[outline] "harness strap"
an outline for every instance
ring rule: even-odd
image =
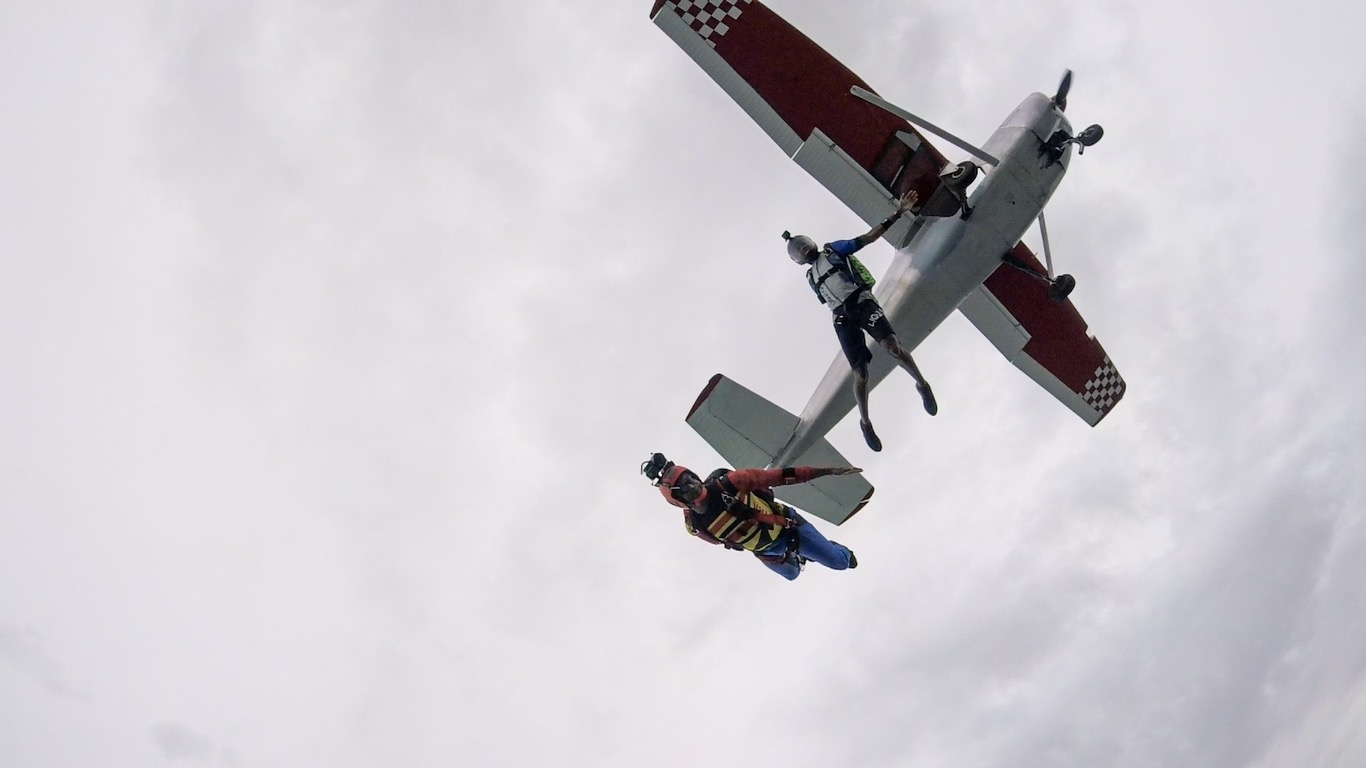
[[[793,519],[784,516],[757,512],[749,519],[768,525],[771,525],[786,528],[797,525],[797,521]]]
[[[729,548],[742,549],[741,543],[755,535],[755,524],[779,529],[777,536],[801,521],[784,514],[760,511],[752,505],[740,500],[741,491],[728,476],[728,470],[718,469],[707,478],[707,484],[712,485],[722,499],[724,512],[737,520],[728,526],[730,531],[723,537],[718,537],[707,530],[708,538],[723,544]],[[757,489],[749,492],[772,509],[780,510],[787,509],[766,490]],[[789,473],[794,481],[797,472],[790,468],[783,471],[785,481]]]
[[[833,251],[824,250],[821,254],[826,255],[827,261],[830,265],[830,269],[821,274],[818,278],[810,281],[813,289],[819,294],[822,287],[829,278],[838,273],[844,273],[858,289],[870,289],[875,282],[871,275],[854,254],[840,254],[845,260],[846,268],[842,269],[834,264],[826,254],[833,254]]]
[[[755,557],[767,564],[776,565],[791,562],[796,564],[800,569],[803,565],[805,560],[801,557],[799,549],[800,538],[794,533],[784,531],[786,538],[783,554],[753,553]],[[770,549],[774,548],[783,539],[779,538]],[[802,521],[794,521],[796,525]]]
[[[743,548],[739,543],[753,534],[754,529],[746,526],[743,523],[754,523],[776,527],[784,531],[793,526],[798,525],[799,521],[784,516],[758,512],[754,512],[752,516],[742,519],[740,524],[735,525],[725,538],[719,540],[729,548]]]
[[[742,547],[725,540],[718,539],[703,527],[694,526],[692,518],[692,512],[684,509],[683,513],[686,529],[692,534],[712,544],[721,545],[728,549],[742,549]]]
[[[825,272],[813,283],[813,287],[818,293],[825,282],[831,277],[841,271],[840,269],[832,264],[830,269]]]

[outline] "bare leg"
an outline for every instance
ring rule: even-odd
[[[871,423],[869,414],[868,401],[868,375],[867,366],[865,365],[854,369],[853,389],[860,414],[860,420],[865,423]]]
[[[931,415],[935,415],[937,411],[937,403],[928,382],[918,368],[909,352],[902,347],[894,335],[889,335],[880,341],[882,348],[898,362],[917,382],[917,389],[922,398],[925,410]]]
[[[883,349],[890,355],[920,384],[928,385],[928,383],[918,368],[910,353],[901,346],[894,335],[889,335],[879,342]]]
[[[868,446],[874,451],[880,451],[882,447],[880,440],[873,429],[869,416],[868,399],[868,373],[866,364],[854,369],[853,389],[860,414],[860,426]]]

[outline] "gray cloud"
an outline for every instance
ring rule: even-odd
[[[151,735],[153,740],[164,759],[171,762],[212,762],[224,765],[238,765],[240,761],[235,751],[230,749],[221,749],[209,738],[180,723],[174,722],[162,722],[151,727]]]
[[[90,701],[90,695],[88,691],[72,682],[62,666],[52,657],[39,633],[32,628],[0,621],[0,658],[35,680],[47,691],[60,697],[84,701]]]

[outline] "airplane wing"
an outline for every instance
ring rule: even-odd
[[[997,348],[1012,363],[1093,426],[1106,416],[1125,393],[1126,385],[1100,343],[1088,333],[1087,324],[1069,300],[1058,303],[1051,300],[1043,283],[1003,263],[958,308]],[[1011,253],[1016,258],[1042,272],[1044,268],[1024,244],[1020,242]]]
[[[955,215],[959,205],[940,181],[948,163],[909,122],[850,94],[853,85],[872,91],[859,77],[758,0],[655,0],[650,17],[797,163],[870,225],[892,211],[895,198],[913,189],[924,202],[918,216]],[[1093,426],[1122,398],[1126,385],[1069,301],[1057,305],[1049,300],[1042,284],[1003,264],[959,308],[1009,360]],[[902,220],[884,236],[899,247],[908,242],[916,221]],[[1028,248],[1019,243],[1013,254],[1022,261],[1043,269]]]
[[[923,203],[917,215],[951,215],[957,212],[957,203],[938,179],[947,162],[910,123],[850,94],[852,86],[873,90],[846,67],[758,0],[656,0],[650,14],[655,24],[671,37],[791,158],[869,224],[887,217],[899,196],[914,189]],[[908,218],[894,226],[885,237],[894,244],[905,240],[914,222]]]

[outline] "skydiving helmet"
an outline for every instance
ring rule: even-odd
[[[705,492],[700,477],[687,468],[669,461],[662,453],[655,453],[641,465],[641,471],[660,491],[662,496],[672,505],[686,509],[690,507],[690,503],[699,499]]]
[[[810,264],[814,260],[819,249],[812,239],[803,235],[792,236],[789,231],[783,231],[783,237],[786,242],[787,251],[790,258],[796,263],[800,265]]]

